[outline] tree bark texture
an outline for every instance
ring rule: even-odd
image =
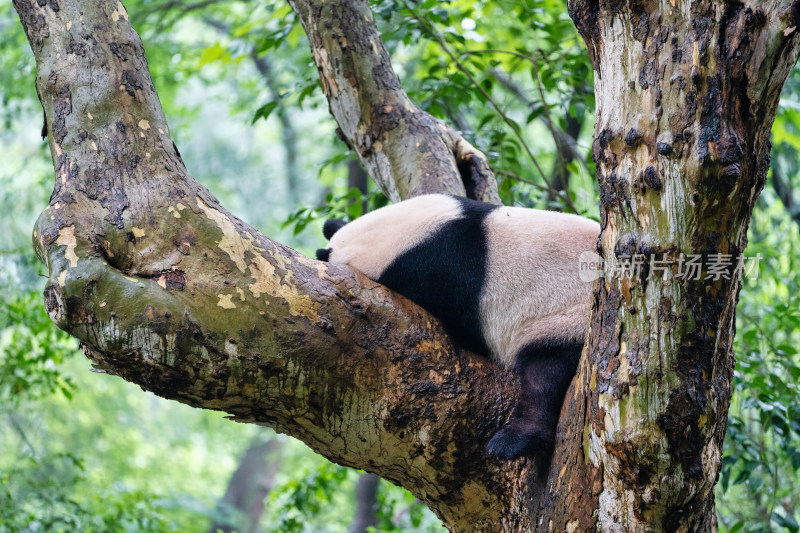
[[[79,0],[14,0],[39,69],[36,83],[45,112],[56,182],[51,200],[34,229],[34,247],[51,272],[44,292],[47,311],[57,325],[77,337],[96,368],[118,375],[159,395],[199,407],[227,411],[235,420],[267,425],[299,439],[334,462],[370,471],[405,487],[433,509],[455,531],[516,527],[527,522],[525,463],[492,463],[483,456],[485,444],[510,413],[518,385],[510,374],[486,359],[457,349],[436,320],[419,307],[346,267],[314,261],[260,234],[221,207],[208,191],[189,176],[173,143],[147,68],[142,44],[120,2]],[[460,181],[460,175],[450,163],[429,178],[437,183]],[[413,161],[418,151],[412,142],[406,155]],[[425,190],[415,185],[405,192]]]
[[[485,156],[470,144],[455,130],[418,108],[407,96],[391,66],[391,61],[378,32],[367,0],[328,1],[318,0],[289,0],[306,31],[331,113],[339,124],[338,134],[355,152],[372,178],[393,202],[426,193],[449,193],[499,204],[496,181]]]
[[[701,255],[706,265],[713,254],[729,254],[735,260],[745,248],[748,222],[769,167],[770,133],[782,85],[797,60],[800,3],[785,1],[570,1],[570,13],[585,40],[594,65],[597,117],[593,149],[601,195],[601,236],[598,247],[605,261],[605,279],[598,284],[585,354],[562,411],[559,441],[546,486],[537,504],[538,531],[715,531],[714,488],[717,479],[731,393],[735,309],[741,276],[714,279],[704,267],[699,281],[678,277],[680,255]],[[631,279],[615,268],[637,253],[649,265],[651,258],[670,262],[670,273],[652,271],[647,267]]]
[[[594,152],[601,189],[602,251],[607,279],[598,284],[585,356],[563,407],[557,445],[550,469],[539,474],[530,461],[488,462],[483,446],[509,415],[518,387],[511,375],[487,360],[456,349],[435,319],[403,298],[347,268],[313,261],[263,236],[232,215],[189,176],[172,141],[150,77],[141,44],[120,2],[79,0],[14,0],[38,63],[37,86],[45,111],[57,185],[35,228],[33,244],[50,271],[44,299],[52,320],[78,338],[96,367],[118,375],[160,395],[200,407],[226,411],[236,420],[268,425],[300,439],[333,461],[373,472],[407,488],[436,512],[452,531],[562,531],[713,530],[713,493],[730,394],[733,326],[739,278],[692,281],[644,275],[627,280],[613,271],[625,255],[736,254],[744,249],[750,212],[764,181],[769,155],[769,132],[782,84],[797,56],[798,3],[772,2],[574,0],[569,7],[593,57],[598,108]],[[477,176],[472,195],[496,201],[483,158],[410,103],[395,78],[364,1],[292,2],[308,33],[324,87],[344,137],[392,200],[433,191],[465,192],[463,175]]]

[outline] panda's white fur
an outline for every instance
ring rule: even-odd
[[[328,261],[333,263],[346,264],[360,271],[370,278],[377,280],[395,258],[407,250],[412,248],[438,229],[444,224],[460,215],[461,207],[454,198],[446,195],[432,194],[418,197],[386,206],[377,210],[370,212],[343,226],[331,237],[328,247],[331,251]]]
[[[579,257],[583,252],[595,250],[599,227],[596,222],[576,215],[516,207],[501,206],[487,215],[484,223],[488,244],[488,275],[480,296],[481,329],[494,359],[510,368],[514,366],[516,353],[522,345],[534,340],[554,337],[582,342],[586,329],[592,284],[582,281],[579,276]],[[432,194],[417,197],[375,210],[341,227],[329,240],[329,262],[350,265],[376,281],[397,256],[417,245],[445,224],[462,214],[462,201],[448,195]]]
[[[579,257],[583,252],[595,250],[600,228],[596,222],[579,216],[555,212],[503,206],[489,214],[484,222],[488,244],[488,275],[481,294],[481,312],[483,333],[494,358],[512,368],[519,348],[533,340],[552,338],[583,342],[587,325],[591,300],[592,284],[582,281],[579,275]]]
[[[345,225],[339,221],[324,229],[330,240],[327,249],[317,251],[319,259],[349,265],[417,302],[442,320],[455,339],[473,350],[482,350],[499,362],[523,375],[523,393],[507,427],[494,436],[488,447],[490,454],[510,458],[550,445],[564,393],[576,367],[588,323],[592,284],[581,280],[578,270],[581,253],[594,250],[600,230],[598,223],[575,215],[513,207],[497,207],[458,197],[436,194],[417,197],[373,211]]]

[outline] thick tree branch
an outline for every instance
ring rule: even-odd
[[[311,260],[267,238],[224,210],[207,190],[190,178],[173,143],[149,74],[142,46],[120,2],[14,0],[37,61],[37,85],[45,110],[57,183],[50,203],[38,220],[34,234],[36,252],[50,270],[45,296],[47,310],[56,324],[81,340],[83,348],[97,368],[120,376],[162,396],[200,407],[226,411],[236,420],[268,425],[298,438],[333,461],[374,472],[411,490],[456,531],[522,526],[527,520],[525,475],[528,463],[494,464],[483,458],[484,445],[509,413],[517,387],[510,375],[486,359],[458,351],[431,315],[352,270]]]
[[[391,61],[378,33],[368,2],[364,0],[289,0],[300,19],[308,36],[324,93],[328,100],[331,113],[337,121],[342,139],[356,152],[370,175],[392,202],[422,194],[440,192],[467,196],[493,203],[500,203],[495,180],[485,156],[466,141],[455,130],[421,110],[408,98],[391,66]]]

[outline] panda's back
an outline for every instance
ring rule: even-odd
[[[546,344],[554,342],[583,343],[591,301],[592,283],[580,279],[579,261],[582,253],[594,251],[600,230],[598,223],[580,216],[555,212],[513,207],[500,207],[487,217],[484,226],[488,243],[487,275],[481,296],[482,321],[481,328],[491,353],[507,366],[513,365],[516,354],[523,346],[536,342]],[[510,329],[507,324],[516,324]]]
[[[515,352],[526,338],[537,335],[539,330],[577,337],[585,331],[591,287],[578,279],[578,257],[582,251],[593,249],[599,230],[597,223],[577,216],[522,208],[495,206],[467,199],[442,195],[426,195],[388,206],[368,214],[342,227],[330,240],[331,261],[355,267],[374,280],[407,297],[439,318],[457,342],[468,349],[494,357],[508,366],[512,365]]]
[[[378,282],[404,295],[427,310],[440,319],[459,345],[478,353],[490,354],[481,326],[481,293],[486,281],[488,270],[488,244],[484,224],[487,217],[497,206],[457,197],[438,195],[443,209],[448,215],[445,220],[435,226],[428,224],[423,238],[397,256],[378,278]],[[413,209],[407,216],[414,217],[417,212]]]

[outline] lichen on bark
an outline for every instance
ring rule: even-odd
[[[44,302],[53,321],[78,339],[96,368],[123,377],[159,395],[199,407],[223,410],[236,420],[272,426],[301,440],[333,461],[374,472],[411,490],[455,530],[525,522],[528,518],[510,490],[526,464],[494,464],[482,455],[484,445],[511,410],[516,384],[512,376],[484,358],[458,350],[435,319],[418,307],[346,267],[317,262],[263,236],[224,209],[208,191],[189,176],[174,145],[147,68],[143,47],[121,3],[60,0],[57,8],[32,0],[14,1],[38,63],[37,87],[45,111],[56,179],[53,196],[34,229],[34,247],[49,270]],[[456,170],[439,181],[461,180]]]

